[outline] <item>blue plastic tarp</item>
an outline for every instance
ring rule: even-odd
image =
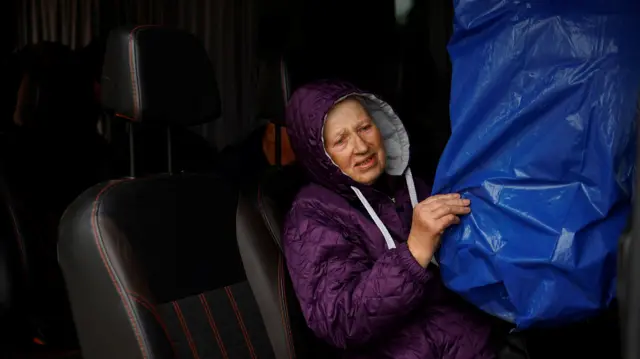
[[[449,47],[453,68],[450,110],[451,114],[452,136],[440,160],[433,193],[457,192],[472,200],[472,213],[444,234],[438,258],[446,285],[486,312],[515,324],[518,329],[536,326],[555,326],[583,320],[608,307],[615,293],[617,242],[629,215],[635,165],[635,131],[640,80],[640,24],[637,0],[552,0],[540,1],[456,0],[455,6],[454,33]]]

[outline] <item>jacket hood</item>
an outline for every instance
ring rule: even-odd
[[[408,167],[409,161],[409,141],[407,133],[400,119],[388,104],[372,94],[364,92],[349,83],[341,82],[322,81],[303,86],[293,93],[286,110],[286,125],[290,141],[298,160],[308,171],[312,181],[317,183],[344,196],[353,196],[352,187],[356,187],[364,191],[369,187],[357,183],[341,171],[329,156],[324,147],[323,130],[327,114],[339,102],[347,98],[353,97],[358,99],[369,113],[373,121],[381,132],[386,152],[386,173],[393,176],[399,176],[404,174]]]

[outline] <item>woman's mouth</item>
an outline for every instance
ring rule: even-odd
[[[363,170],[371,168],[375,163],[376,162],[376,158],[375,154],[372,154],[364,160],[356,163],[356,168]]]

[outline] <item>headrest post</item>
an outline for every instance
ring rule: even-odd
[[[167,125],[166,133],[167,131],[167,160],[168,172],[169,174],[173,174],[172,165],[172,138],[171,127]]]
[[[130,167],[130,175],[132,178],[135,177],[135,151],[134,130],[134,125],[131,123],[127,122],[126,125],[127,130],[129,137],[129,145]]]

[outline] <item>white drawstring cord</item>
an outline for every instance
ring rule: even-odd
[[[352,189],[382,234],[389,250],[397,247],[390,233],[370,204],[359,189],[355,186],[351,186]],[[418,203],[417,193],[411,170],[408,168],[405,173],[405,178],[411,202],[413,209]],[[438,264],[434,257],[432,257],[431,262],[438,266]]]

